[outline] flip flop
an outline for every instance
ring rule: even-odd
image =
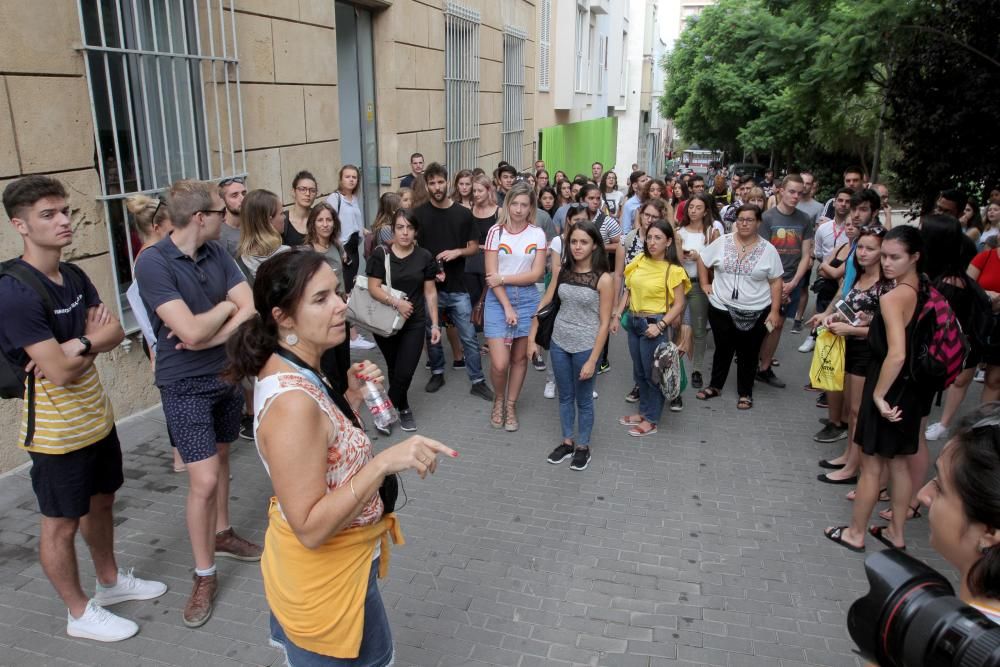
[[[738,410],[748,410],[753,408],[753,402],[752,398],[745,396],[738,398],[737,407]]]
[[[919,503],[916,505],[908,508],[912,515],[908,516],[906,520],[917,519],[922,517],[920,510],[919,512],[920,505]],[[879,512],[879,517],[887,521],[892,521],[891,513],[892,511],[890,507]]]
[[[878,502],[890,502],[891,499],[888,492],[888,488],[886,487],[880,490],[878,498]],[[845,498],[849,501],[853,502],[856,497],[856,489],[851,491],[846,494]]]
[[[696,393],[695,397],[699,400],[708,400],[717,397],[721,395],[721,391],[719,389],[712,387],[706,387]]]
[[[890,541],[883,533],[889,527],[884,525],[878,526],[870,526],[868,530],[869,534],[876,538],[876,539],[892,549],[896,549],[902,551],[906,551],[906,546],[897,546]]]
[[[843,531],[849,527],[845,525],[832,528],[828,531],[824,530],[823,533],[826,538],[842,546],[851,551],[858,553],[862,553],[866,550],[864,546],[857,547],[843,540]]]
[[[817,479],[821,482],[834,485],[852,485],[857,483],[858,479],[857,475],[847,478],[838,480],[829,478],[826,473],[821,473],[817,475]]]
[[[641,429],[638,424],[632,427],[627,432],[629,436],[636,437],[643,437],[656,434],[657,432],[657,427],[655,424],[651,424],[650,428],[646,430]]]
[[[645,420],[640,417],[638,421],[633,421],[631,415],[627,416],[623,416],[618,418],[618,424],[624,426],[635,426],[640,424]]]

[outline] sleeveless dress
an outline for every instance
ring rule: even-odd
[[[874,403],[873,395],[888,349],[886,326],[880,310],[876,311],[869,328],[868,342],[871,353],[871,362],[868,366],[855,432],[855,440],[866,454],[890,458],[915,454],[917,452],[921,420],[928,410],[932,398],[910,377],[910,366],[911,352],[909,342],[918,314],[919,304],[905,330],[907,343],[906,358],[898,376],[884,396],[890,406],[899,407],[903,418],[898,422],[890,422],[883,417]]]

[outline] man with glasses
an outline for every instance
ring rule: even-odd
[[[776,377],[771,366],[780,338],[785,318],[795,316],[801,295],[800,284],[808,273],[811,263],[814,230],[809,216],[796,208],[804,189],[803,178],[797,174],[789,174],[782,181],[779,201],[776,206],[764,212],[759,232],[760,237],[771,242],[780,255],[784,271],[782,293],[782,315],[766,337],[761,347],[760,358],[757,380],[778,388],[786,387],[785,383]]]
[[[247,193],[245,176],[223,179],[219,185],[219,194],[223,201],[225,208],[225,217],[220,232],[219,239],[227,251],[234,259],[237,257],[240,238],[241,216],[241,208],[243,200]]]
[[[256,315],[251,289],[233,259],[217,241],[227,209],[215,184],[190,180],[173,183],[167,201],[174,232],[140,255],[135,266],[136,278],[157,339],[155,381],[160,390],[166,423],[189,474],[186,517],[195,563],[194,586],[183,613],[183,623],[189,627],[202,626],[211,615],[218,586],[215,561],[217,555],[244,561],[259,561],[262,549],[235,534],[229,522],[229,446],[238,436],[244,399],[239,387],[220,378],[226,359],[224,344],[240,325]]]

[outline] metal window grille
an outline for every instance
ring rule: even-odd
[[[478,12],[449,1],[445,13],[446,28],[445,43],[445,86],[446,120],[445,137],[446,163],[452,174],[462,169],[471,169],[477,166],[479,154],[480,130],[479,106],[480,78],[480,50],[479,39],[480,17]]]
[[[504,31],[504,39],[503,58],[504,62],[502,136],[502,151],[503,159],[516,166],[522,164],[523,150],[525,67],[524,54],[527,35],[519,29],[507,26]]]
[[[156,194],[180,178],[216,179],[247,174],[233,0],[174,0],[166,3],[149,0],[78,0],[78,10],[93,117],[101,196],[109,234],[110,252],[119,295],[120,313],[128,331],[136,329],[124,294],[132,280],[132,269],[140,243],[137,233],[129,227],[125,201],[131,194]]]
[[[548,91],[550,88],[550,57],[551,39],[550,35],[551,29],[551,0],[540,0],[539,10],[540,18],[538,48],[539,49],[538,82],[537,87],[539,91]]]

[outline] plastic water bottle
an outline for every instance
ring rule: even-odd
[[[516,325],[510,324],[508,322],[505,332],[504,341],[504,345],[509,348],[512,346],[516,331]]]
[[[366,381],[362,392],[366,405],[373,416],[373,420],[377,428],[385,429],[398,419],[398,413],[388,396],[378,383]]]

